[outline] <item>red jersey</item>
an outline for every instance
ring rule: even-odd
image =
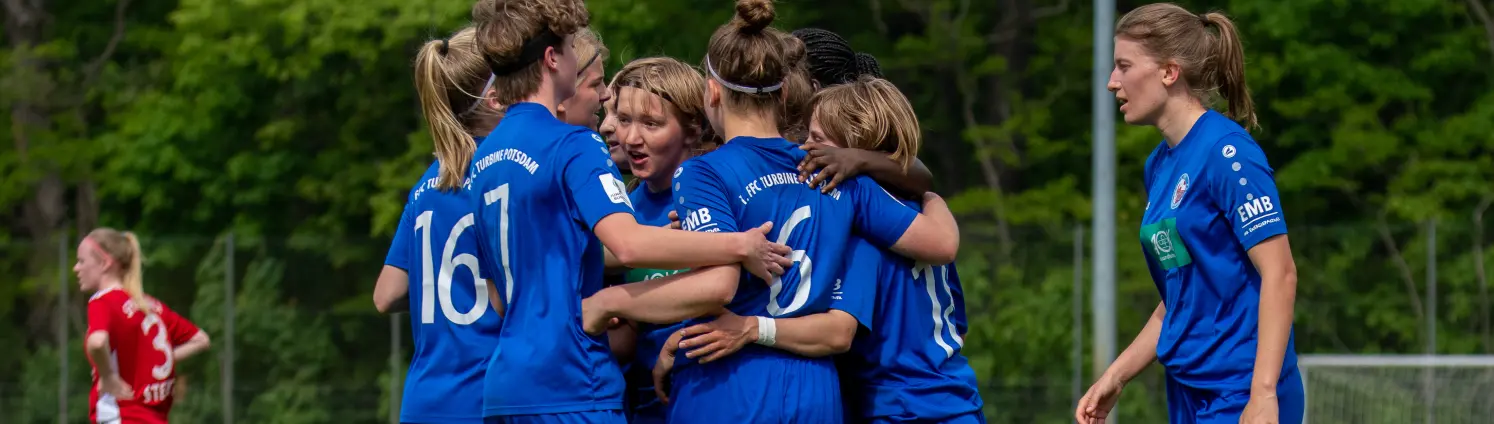
[[[89,362],[93,365],[89,420],[94,423],[165,424],[173,401],[172,397],[175,374],[174,347],[189,341],[199,330],[194,324],[179,315],[154,298],[147,298],[153,309],[142,313],[128,294],[116,287],[98,292],[88,301],[88,328],[84,338],[97,331],[106,331],[109,337],[110,359],[119,375],[134,390],[134,400],[119,400],[108,394],[100,393],[100,380],[96,364]]]

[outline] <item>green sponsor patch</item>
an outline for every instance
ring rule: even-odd
[[[1158,223],[1141,226],[1140,236],[1144,245],[1148,247],[1147,252],[1153,258],[1166,270],[1174,269],[1191,263],[1191,258],[1186,247],[1178,233],[1176,225],[1176,218],[1167,218]]]

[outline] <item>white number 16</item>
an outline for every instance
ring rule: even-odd
[[[484,315],[488,308],[486,282],[480,277],[478,259],[470,253],[463,253],[454,255],[458,240],[463,232],[475,222],[474,214],[469,213],[462,217],[451,230],[443,248],[438,278],[433,278],[433,259],[431,249],[430,228],[434,211],[426,211],[417,217],[414,230],[422,234],[422,271],[421,282],[422,298],[421,321],[424,325],[434,323],[434,295],[439,294],[440,308],[444,316],[451,322],[458,325],[469,325],[477,321]],[[458,265],[467,267],[472,274],[475,291],[475,303],[467,313],[458,313],[452,301],[452,275]]]

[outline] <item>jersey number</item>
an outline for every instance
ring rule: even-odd
[[[933,332],[933,340],[946,352],[946,358],[952,357],[956,350],[963,346],[963,341],[953,323],[950,316],[955,308],[953,295],[948,282],[948,268],[944,266],[935,267],[925,264],[920,264],[913,268],[914,280],[921,279],[925,280],[925,287],[932,304]],[[938,290],[941,281],[943,291],[951,300],[950,304],[946,306],[941,305]],[[946,330],[952,341],[954,346],[944,340],[944,334]],[[936,280],[935,268],[938,268],[940,278]]]
[[[509,305],[512,301],[513,281],[510,258],[510,225],[509,214],[510,196],[509,184],[504,184],[494,189],[484,193],[484,206],[490,205],[496,202],[499,203],[499,226],[500,258],[504,281],[504,304]]]
[[[422,298],[421,321],[424,325],[434,323],[434,295],[439,294],[441,312],[451,322],[458,325],[469,325],[480,319],[487,310],[487,287],[484,280],[480,277],[478,261],[476,257],[469,253],[454,255],[458,240],[463,231],[475,223],[474,214],[468,213],[460,219],[451,230],[443,248],[438,278],[433,278],[433,259],[431,249],[430,228],[434,211],[426,211],[417,217],[414,229],[422,234],[422,273],[421,288]],[[453,272],[458,265],[467,267],[473,276],[476,303],[465,313],[458,313],[452,302],[451,289]]]
[[[161,380],[165,379],[171,375],[174,367],[174,360],[172,346],[169,341],[167,335],[167,330],[158,316],[148,312],[144,317],[141,323],[142,331],[145,336],[149,336],[152,328],[157,330],[155,337],[152,340],[152,347],[156,350],[162,353],[165,359],[162,364],[152,367],[152,376],[157,380]]]
[[[786,308],[779,305],[778,296],[781,292],[783,284],[781,275],[774,277],[770,285],[769,301],[767,305],[767,312],[774,316],[782,316],[799,310],[807,303],[812,287],[812,261],[805,250],[792,250],[790,257],[792,261],[799,264],[799,282],[791,302]],[[778,235],[776,243],[785,244],[797,225],[811,217],[810,206],[803,206],[794,211]]]

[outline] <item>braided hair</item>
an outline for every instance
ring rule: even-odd
[[[875,58],[868,54],[855,52],[844,38],[833,32],[817,28],[801,28],[791,33],[803,42],[807,51],[808,67],[811,75],[821,88],[855,81],[862,75],[882,77],[880,68]]]

